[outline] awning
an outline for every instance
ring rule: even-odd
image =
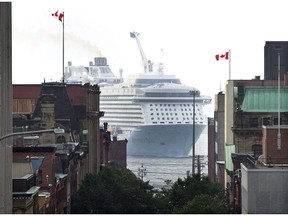
[[[231,144],[226,144],[225,147],[225,159],[226,169],[230,171],[233,171],[233,163],[231,155],[233,153],[235,153],[235,145]]]

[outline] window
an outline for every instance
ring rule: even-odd
[[[263,117],[262,120],[262,125],[267,126],[267,125],[271,125],[272,121],[271,123],[271,117]]]
[[[273,123],[274,125],[278,125],[278,117],[274,117],[273,119]],[[280,117],[280,125],[282,125],[282,119]]]
[[[249,118],[249,126],[252,128],[257,128],[258,126],[258,118],[256,117],[251,117],[253,118]]]
[[[42,177],[43,173],[42,175],[42,170],[38,170],[38,177],[37,175],[38,179],[38,183],[41,184],[42,184]]]

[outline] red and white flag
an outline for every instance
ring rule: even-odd
[[[63,21],[64,13],[64,12],[58,14],[58,9],[56,12],[52,14],[52,16],[59,20],[61,23]]]
[[[229,52],[224,53],[226,54],[219,54],[215,55],[216,60],[218,61],[222,59],[229,60]]]

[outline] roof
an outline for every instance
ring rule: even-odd
[[[33,195],[37,193],[38,192],[39,192],[40,187],[38,186],[32,186],[28,191],[20,192],[12,192],[13,196],[15,197],[17,195],[22,195],[20,196],[29,195]]]
[[[38,172],[36,171],[39,170],[45,158],[46,157],[31,157],[31,160],[34,173]]]
[[[243,102],[241,106],[241,109],[245,112],[278,112],[278,87],[276,86],[249,86],[245,87],[245,94]],[[280,89],[280,112],[288,112],[288,87],[284,86],[286,87],[281,86]]]

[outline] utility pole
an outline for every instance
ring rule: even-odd
[[[196,93],[194,89],[193,91],[188,92],[191,93],[189,94],[193,96],[193,124],[192,139],[192,175],[191,173],[192,177],[195,173],[195,95]]]
[[[145,175],[146,177],[147,172],[146,167],[143,166],[143,164],[140,165],[142,166],[138,168],[138,176],[141,178],[142,182]]]

